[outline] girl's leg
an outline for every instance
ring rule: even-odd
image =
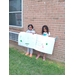
[[[30,54],[33,54],[33,50],[34,49],[30,48]]]
[[[27,48],[27,53],[24,55],[29,55],[29,48]]]
[[[40,55],[38,50],[37,53],[38,54],[36,58],[37,59],[38,59]]]
[[[45,61],[45,54],[46,56],[45,52],[43,56],[43,61]]]
[[[32,47],[31,49],[30,47],[30,56],[28,57],[32,57],[33,51]]]

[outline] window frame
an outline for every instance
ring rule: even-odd
[[[22,11],[13,11],[9,12],[9,14],[12,13],[21,13],[22,17],[21,15],[22,25],[20,26],[8,25],[11,27],[23,28],[23,0],[22,1],[22,5],[21,8],[22,6]]]

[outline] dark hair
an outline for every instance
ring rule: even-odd
[[[47,31],[48,34],[49,30],[47,24],[46,26],[45,24],[42,28],[42,35],[44,31],[44,26]]]
[[[28,26],[28,30],[30,25],[31,26],[33,30],[33,26],[34,25],[30,24]]]

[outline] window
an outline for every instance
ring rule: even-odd
[[[9,26],[22,27],[22,0],[9,0]]]

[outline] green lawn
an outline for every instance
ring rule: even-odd
[[[31,58],[29,56],[25,56],[23,52],[19,52],[15,49],[10,47],[9,50],[9,75],[65,75],[65,66],[64,65],[66,64],[62,63],[57,63],[53,61],[49,60],[46,59],[46,61],[42,61],[42,58],[40,58],[36,60],[36,56],[32,55],[34,56]]]

